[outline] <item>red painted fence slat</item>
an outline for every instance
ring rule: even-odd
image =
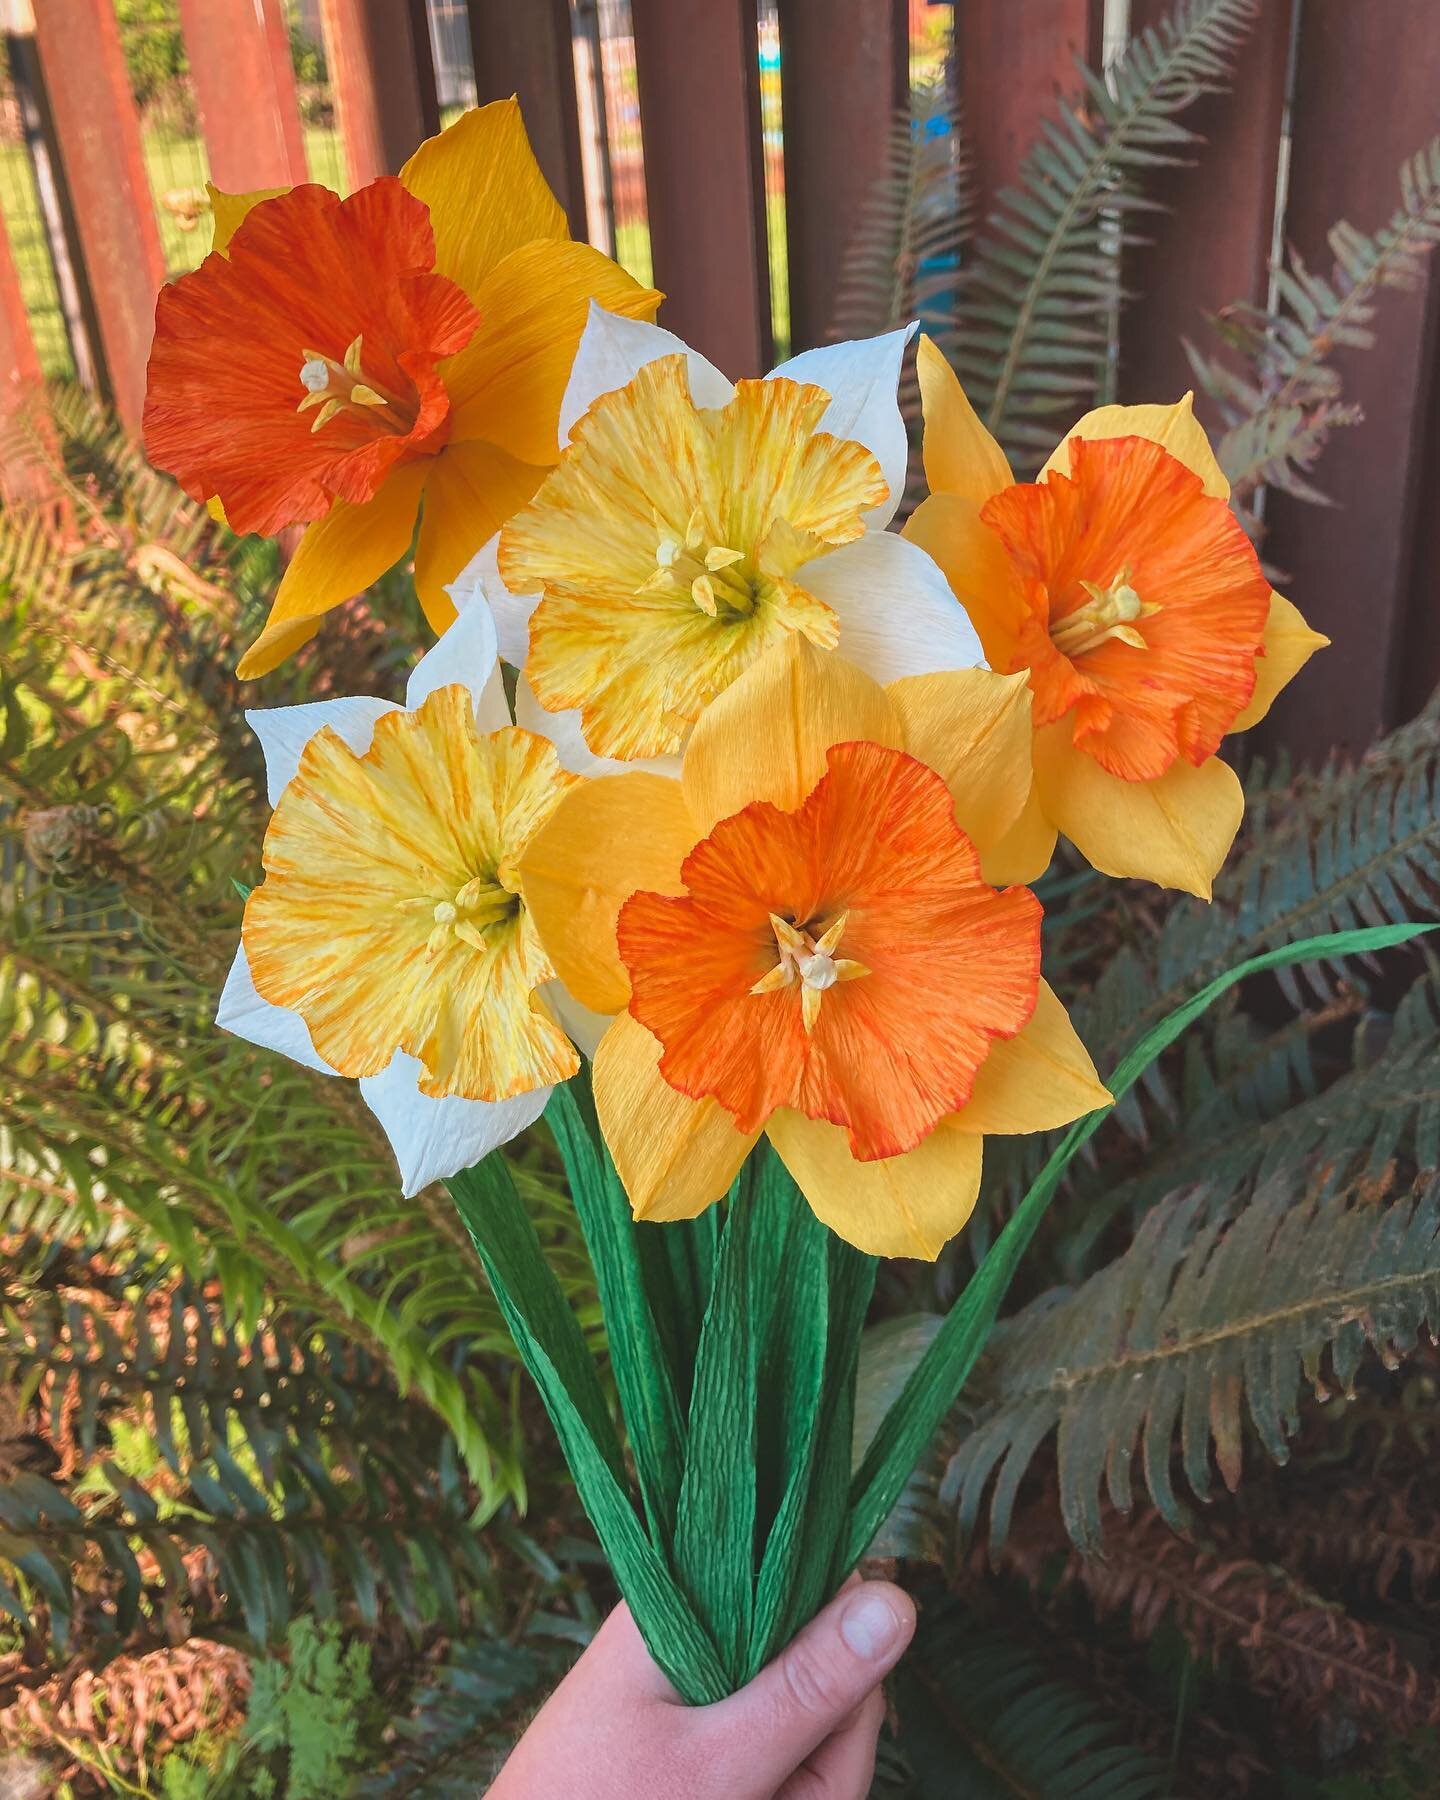
[[[467,8],[478,102],[482,103],[517,95],[539,165],[566,212],[573,237],[586,237],[586,217],[569,0],[526,0],[523,6],[511,0],[468,0]]]
[[[408,0],[321,0],[322,28],[350,184],[355,188],[381,175],[396,173],[418,144],[436,128],[433,64],[424,18]]]
[[[180,0],[180,16],[212,179],[227,192],[289,186],[307,180],[307,168],[287,29],[278,0]]]
[[[32,415],[32,406],[42,387],[42,372],[22,298],[5,220],[0,217],[0,505],[33,504],[46,499],[49,490],[42,457],[29,453],[28,420]]]

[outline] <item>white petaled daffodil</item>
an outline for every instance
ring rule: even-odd
[[[983,663],[978,635],[928,552],[888,529],[906,483],[907,437],[896,394],[908,330],[805,351],[759,380],[732,381],[671,333],[591,304],[560,413],[563,454],[534,496],[478,554],[452,589],[457,599],[482,592],[495,608],[501,656],[522,670],[516,717],[553,737],[567,766],[590,775],[640,763],[670,768],[705,707],[771,648],[797,632],[818,650],[836,651],[880,682]]]
[[[574,1074],[579,1060],[559,1014],[572,1015],[521,897],[516,870],[521,853],[576,777],[562,769],[551,742],[511,723],[497,662],[494,620],[477,598],[413,670],[403,706],[373,697],[344,698],[246,713],[264,751],[273,815],[263,845],[264,881],[248,896],[240,945],[216,1014],[221,1027],[318,1071],[355,1078],[395,1150],[406,1195],[474,1163],[539,1118],[554,1084]]]

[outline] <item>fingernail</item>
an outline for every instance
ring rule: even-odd
[[[881,1595],[862,1591],[846,1606],[840,1621],[841,1634],[848,1647],[863,1661],[878,1661],[893,1648],[900,1635],[901,1623],[890,1603]]]

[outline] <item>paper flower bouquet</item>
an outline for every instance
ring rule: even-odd
[[[1102,408],[1080,419],[1033,482],[1018,482],[934,346],[918,340],[928,497],[896,533],[909,447],[896,393],[910,332],[805,351],[761,380],[733,380],[651,321],[661,298],[567,235],[510,102],[471,111],[389,178],[342,200],[320,188],[216,198],[216,251],[160,296],[145,429],[151,457],[242,532],[305,528],[242,676],[261,676],[315,634],[326,614],[413,550],[415,588],[436,641],[413,668],[403,705],[365,695],[253,712],[274,811],[218,1020],[235,1034],[358,1085],[391,1140],[405,1192],[446,1179],[651,1651],[688,1700],[712,1701],[746,1680],[820,1607],[861,1557],[977,1357],[1017,1262],[1074,1154],[1130,1082],[1222,988],[1257,966],[1399,941],[1408,926],[1349,933],[1272,953],[1214,983],[1101,1078],[1045,976],[1039,879],[1061,834],[1098,870],[1207,895],[1243,813],[1221,739],[1254,723],[1322,641],[1268,584],[1189,404]],[[857,1348],[880,1257],[935,1258],[974,1208],[987,1137],[1071,1126],[868,1445],[853,1445]],[[594,1265],[619,1412],[518,1199],[500,1147],[543,1118],[559,1148]]]

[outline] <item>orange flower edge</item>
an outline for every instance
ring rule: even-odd
[[[829,750],[826,773],[794,812],[756,801],[722,822],[690,852],[681,870],[684,896],[634,893],[621,909],[616,937],[633,987],[629,1010],[661,1043],[660,1073],[677,1092],[723,1104],[742,1131],[755,1131],[781,1106],[846,1128],[853,1156],[865,1162],[900,1155],[922,1141],[942,1119],[964,1106],[993,1040],[1015,1037],[1035,1010],[1040,974],[1040,904],[1027,889],[995,890],[980,878],[978,853],[955,821],[952,798],[939,775],[907,754],[869,742],[850,742]]]
[[[1006,673],[1029,669],[1037,727],[1070,716],[1074,743],[1111,774],[1130,781],[1154,780],[1181,758],[1198,767],[1213,755],[1254,691],[1271,593],[1253,547],[1224,501],[1204,493],[1200,477],[1154,441],[1128,437],[1070,442],[1070,475],[1053,472],[1043,481],[1009,486],[987,500],[979,516],[1006,546],[1014,584],[982,631],[992,666]]]
[[[437,453],[449,435],[450,401],[435,365],[466,346],[480,319],[462,288],[434,271],[435,243],[427,207],[395,179],[386,176],[344,200],[321,186],[305,184],[251,209],[222,255],[212,253],[197,270],[165,288],[158,299],[143,426],[147,453],[196,499],[218,497],[233,530],[268,534],[324,515],[336,499],[358,504],[371,499],[395,466]]]

